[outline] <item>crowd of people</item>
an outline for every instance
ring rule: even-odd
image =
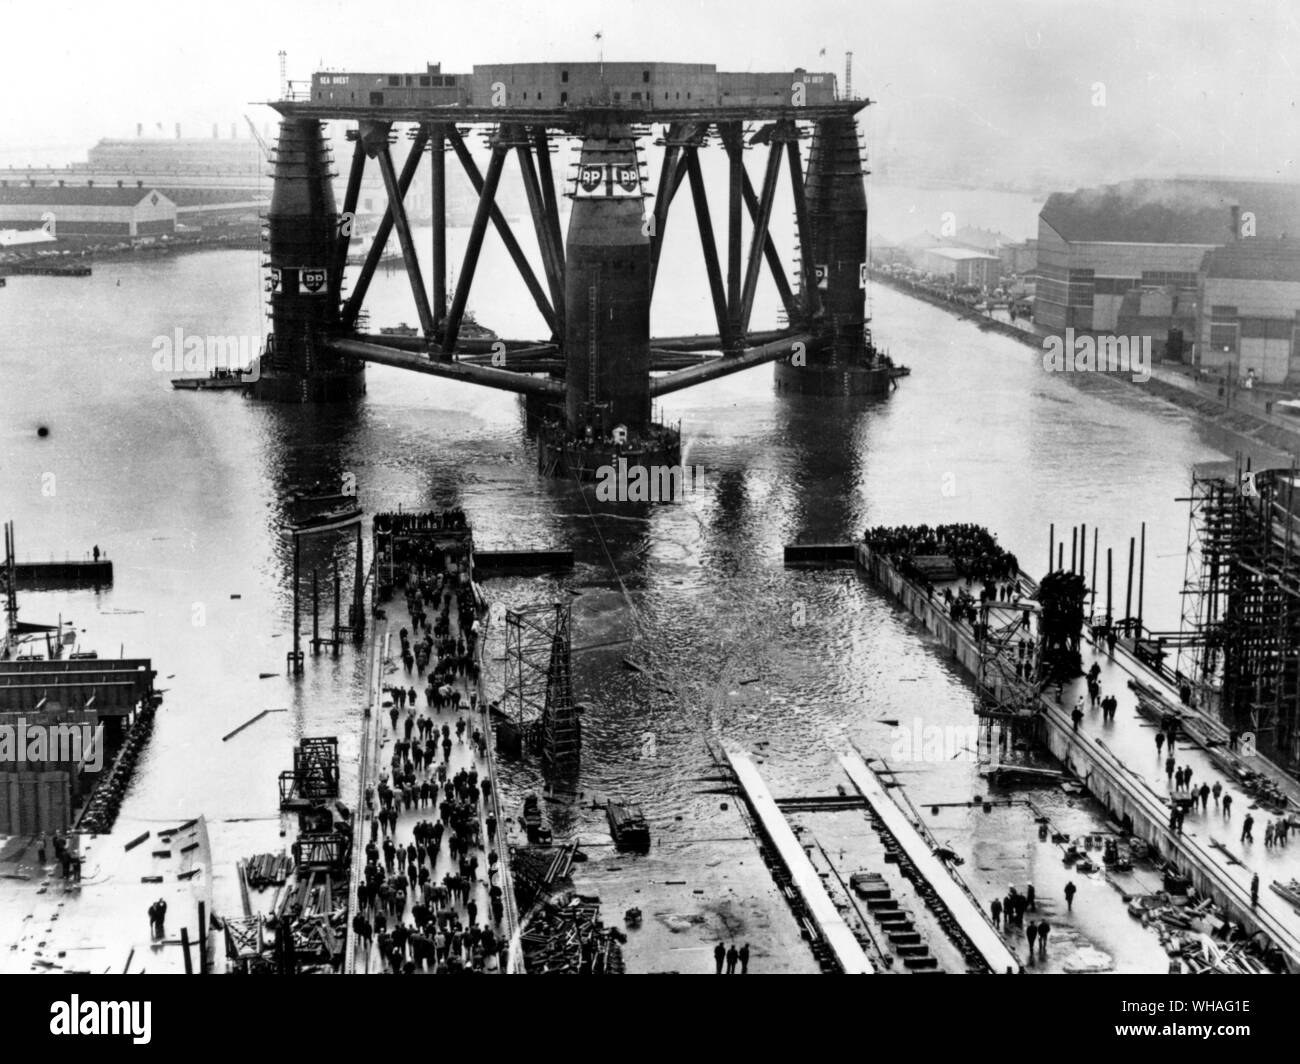
[[[488,738],[461,713],[477,709],[475,657],[477,630],[472,591],[452,572],[434,570],[434,559],[407,572],[406,595],[412,630],[400,629],[402,669],[421,677],[431,662],[421,707],[415,686],[402,682],[386,686],[392,753],[390,767],[364,794],[370,829],[363,880],[357,885],[352,928],[359,947],[368,957],[377,942],[379,962],[394,973],[483,971],[505,966],[507,949],[502,923],[505,911],[490,780],[479,771]],[[430,515],[388,515],[408,519],[430,519]]]
[[[917,557],[943,555],[951,559],[955,571],[970,584],[975,582],[996,584],[1019,579],[1019,565],[1015,556],[998,545],[995,536],[982,526],[968,523],[933,526],[926,525],[878,526],[866,530],[863,541],[873,550],[891,557],[908,576],[914,568],[911,560]]]

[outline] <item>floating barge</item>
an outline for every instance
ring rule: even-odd
[[[640,852],[647,852],[650,847],[650,835],[649,828],[639,805],[608,800],[606,804],[606,811],[613,839],[618,849]]]

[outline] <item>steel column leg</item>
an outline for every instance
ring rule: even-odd
[[[482,182],[478,204],[455,293],[447,318],[442,345],[445,356],[453,356],[457,339],[498,185],[504,164],[506,149],[498,146],[493,149],[486,177]]]
[[[405,265],[421,326],[426,339],[434,340],[435,323],[424,286],[413,238],[403,202],[404,191],[399,187],[390,152],[385,144],[378,158],[389,201],[390,210],[394,218]],[[427,127],[420,126],[411,148],[412,153],[417,156],[423,152],[428,140]]]
[[[558,318],[528,261],[503,214],[494,202],[495,189],[492,196],[488,198],[489,215],[545,321],[556,339],[562,336]],[[448,132],[454,149],[473,185],[480,196],[480,205],[484,204],[482,196],[485,183],[476,163],[458,132],[450,128]]]

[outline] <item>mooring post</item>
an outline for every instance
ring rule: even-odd
[[[181,943],[183,952],[185,972],[188,975],[193,974],[193,969],[190,948],[190,944],[187,926],[182,926],[180,930]]]

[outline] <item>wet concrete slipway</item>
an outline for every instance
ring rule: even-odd
[[[1080,890],[1072,914],[1064,913],[1061,848],[1038,839],[1038,812],[1070,835],[1105,829],[1101,810],[1056,788],[1016,791],[1010,805],[950,807],[988,791],[977,760],[957,750],[915,760],[899,755],[900,729],[972,725],[972,690],[908,618],[853,571],[786,571],[781,548],[798,537],[847,541],[869,524],[970,521],[990,526],[1036,576],[1045,559],[1048,526],[1087,522],[1118,555],[1143,518],[1148,522],[1147,624],[1176,628],[1187,528],[1185,493],[1192,464],[1222,455],[1185,415],[1132,387],[1046,376],[1035,352],[885,289],[873,293],[877,337],[914,372],[887,401],[842,403],[774,394],[770,367],[670,396],[661,416],[682,423],[690,462],[704,477],[678,505],[601,508],[574,484],[540,479],[516,398],[372,367],[365,398],[352,410],[263,406],[233,395],[174,393],[153,365],[156,336],[255,334],[261,329],[256,253],[225,252],[103,267],[88,279],[14,278],[0,301],[0,500],[17,524],[21,557],[80,554],[96,543],[116,562],[116,585],[104,593],[25,594],[22,615],[33,622],[71,617],[99,653],[152,656],[167,696],[109,848],[146,830],[204,815],[212,844],[215,911],[237,912],[236,859],[284,845],[275,783],[300,735],[339,735],[348,795],[354,793],[359,715],[367,680],[363,654],[310,660],[301,682],[286,679],[292,562],[280,501],[296,485],[353,472],[366,510],[463,506],[481,548],[572,546],[579,564],[562,578],[488,580],[487,595],[510,606],[571,597],[576,645],[631,641],[575,655],[575,693],[585,701],[583,767],[572,796],[543,803],[558,838],[577,833],[590,860],[575,867],[578,889],[602,896],[608,921],[637,905],[645,916],[625,947],[629,971],[710,972],[715,942],[751,943],[753,973],[818,970],[732,796],[718,793],[708,740],[728,738],[751,752],[776,797],[829,794],[845,781],[836,758],[850,748],[889,758],[940,842],[965,858],[961,872],[982,901],[1033,882],[1053,931],[1049,956],[1031,971],[1166,971],[1164,950],[1126,914],[1120,891],[1158,886],[1150,867],[1118,880],[1072,874]],[[38,930],[121,952],[148,932],[144,911],[102,912],[109,875],[49,922],[34,880],[0,880],[6,947]],[[880,866],[880,846],[860,813],[797,813],[819,861],[843,874]],[[662,334],[698,330],[708,321],[707,289],[668,244],[654,326]],[[480,319],[505,335],[532,335],[537,328],[499,247],[482,261]],[[645,858],[615,853],[599,802],[610,795],[642,803],[655,841]],[[411,318],[405,277],[380,274],[369,296],[375,326]],[[322,537],[303,553],[304,591],[312,570],[348,560],[345,541]],[[542,784],[534,767],[503,764],[507,809]],[[0,967],[31,971],[31,938],[0,953]],[[221,737],[263,709],[283,707],[227,742]],[[7,869],[30,868],[30,851],[11,847]],[[756,324],[773,317],[773,292],[763,289]],[[944,968],[962,970],[956,953],[937,943]],[[488,656],[504,652],[498,626]]]

